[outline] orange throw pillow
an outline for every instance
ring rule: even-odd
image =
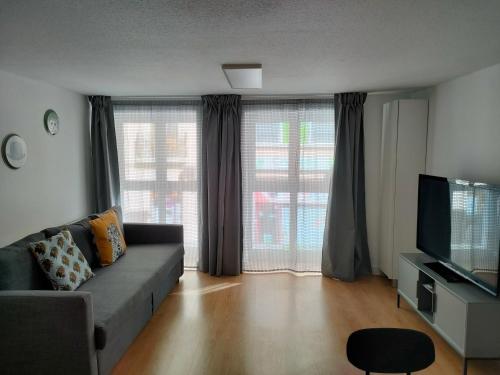
[[[101,266],[107,266],[113,264],[119,257],[125,253],[126,245],[116,212],[112,209],[106,211],[95,219],[90,221],[90,223],[99,255],[99,258]]]

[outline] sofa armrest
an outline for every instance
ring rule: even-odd
[[[3,374],[52,374],[56,373],[67,374],[97,374],[97,361],[94,340],[94,328],[92,298],[90,292],[72,292],[33,290],[29,291],[0,291],[0,361]]]
[[[127,223],[124,223],[124,233],[126,244],[151,244],[174,243],[183,243],[183,225],[157,224]]]

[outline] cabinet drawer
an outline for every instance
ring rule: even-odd
[[[467,305],[461,300],[438,284],[436,287],[436,306],[434,318],[434,322],[441,332],[450,342],[461,354],[464,353],[465,345],[466,324],[467,316]]]
[[[398,292],[411,300],[415,307],[417,304],[417,285],[419,274],[418,269],[400,257],[399,260],[399,269]]]

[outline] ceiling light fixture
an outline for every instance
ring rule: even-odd
[[[262,88],[262,64],[223,64],[222,68],[227,79],[232,89],[258,89]]]

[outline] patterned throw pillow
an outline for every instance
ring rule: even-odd
[[[85,258],[82,253],[73,240],[71,233],[67,230],[62,230],[61,232],[46,240],[29,244],[30,249],[55,290],[74,290],[94,275]]]
[[[99,255],[100,264],[103,266],[107,266],[113,264],[119,257],[125,253],[126,245],[122,231],[115,210],[111,209],[104,212],[95,219],[90,221],[90,225],[91,225]]]

